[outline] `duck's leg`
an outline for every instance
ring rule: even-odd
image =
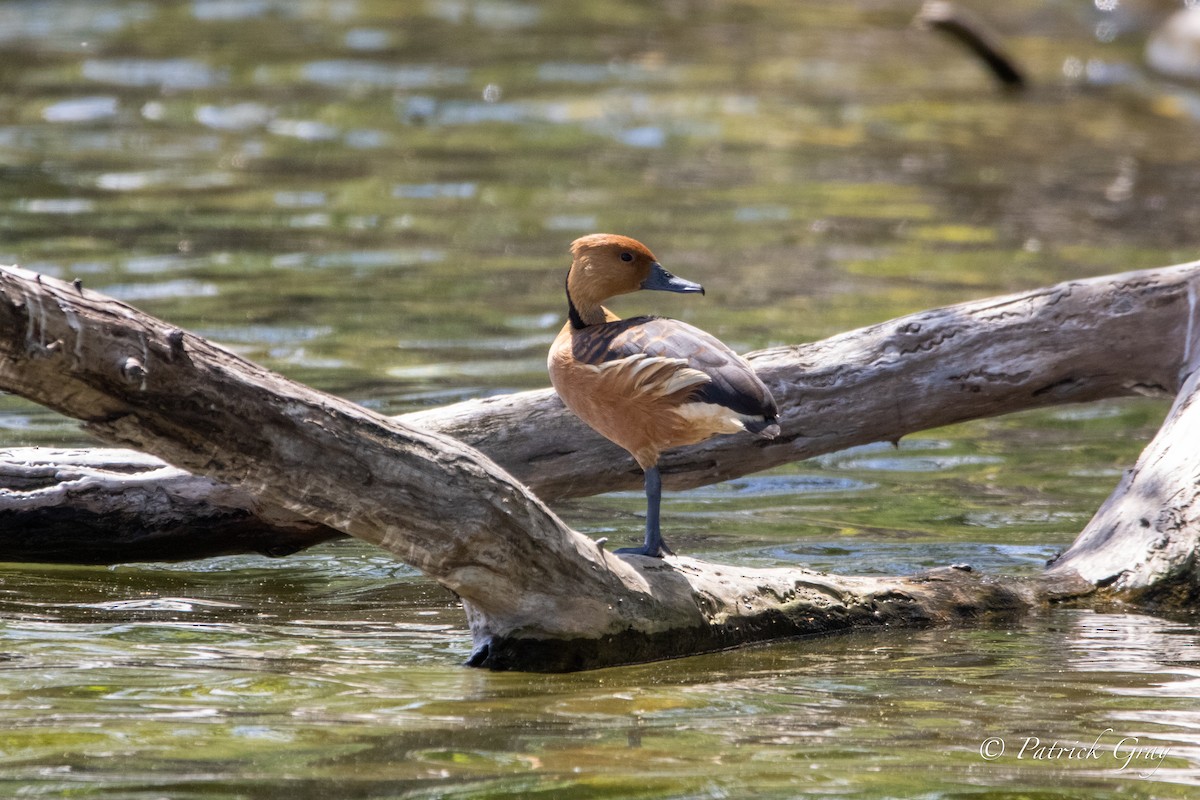
[[[637,548],[622,548],[613,552],[619,553],[643,555],[661,559],[665,555],[673,555],[673,551],[668,547],[662,538],[660,530],[661,476],[657,466],[645,469],[645,488],[647,499],[646,526],[644,545]]]

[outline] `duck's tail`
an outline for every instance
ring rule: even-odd
[[[769,439],[773,439],[780,435],[781,430],[777,417],[772,419],[763,419],[748,421],[744,422],[746,430],[762,438]]]

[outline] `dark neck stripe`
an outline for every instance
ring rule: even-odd
[[[573,329],[580,330],[587,327],[571,297],[569,289],[569,274],[566,292],[568,303],[568,314],[570,323]]]

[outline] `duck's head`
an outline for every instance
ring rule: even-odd
[[[604,321],[603,302],[612,297],[641,290],[655,290],[682,293],[705,293],[700,284],[674,276],[664,268],[646,246],[632,238],[613,234],[593,234],[576,239],[571,246],[573,261],[567,280],[567,292],[570,303],[586,325]]]

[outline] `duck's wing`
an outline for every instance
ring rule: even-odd
[[[665,393],[689,388],[688,401],[720,405],[742,416],[764,421],[763,427],[747,424],[748,429],[761,431],[778,418],[778,408],[769,391],[746,361],[714,336],[693,326],[676,320],[653,317],[635,317],[588,328],[588,337],[575,336],[574,353],[575,360],[606,370],[610,369],[646,375],[644,383],[662,387]]]

